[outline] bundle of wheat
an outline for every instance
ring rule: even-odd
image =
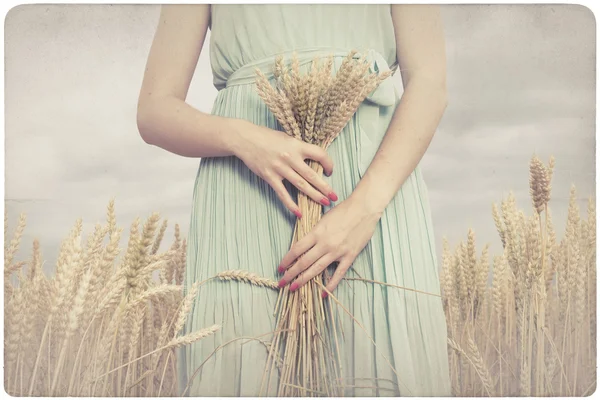
[[[291,68],[286,65],[282,56],[276,58],[274,68],[275,88],[261,70],[257,69],[257,91],[268,107],[273,113],[287,134],[297,139],[327,149],[351,118],[365,98],[384,80],[392,74],[391,70],[378,73],[372,72],[366,55],[359,56],[353,49],[343,60],[336,73],[332,77],[333,56],[329,56],[322,64],[318,57],[313,59],[309,73],[302,75],[296,53],[292,57]],[[318,289],[324,289],[323,278],[325,272],[312,279],[298,290],[292,292],[286,287],[281,290],[277,303],[278,320],[276,332],[269,354],[265,377],[270,369],[267,387],[273,372],[273,365],[278,365],[277,351],[282,351],[278,396],[312,396],[317,395],[340,396],[340,385],[336,383],[340,375],[340,359],[338,343],[330,338],[337,336],[330,302],[328,312]],[[299,191],[298,202],[303,218],[297,221],[293,234],[292,245],[308,234],[321,218],[323,206]],[[316,161],[308,160],[308,164],[320,177],[323,173],[323,166]],[[326,334],[327,329],[333,336]]]

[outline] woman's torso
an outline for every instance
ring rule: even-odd
[[[232,73],[247,63],[287,51],[318,47],[328,47],[346,49],[373,49],[379,52],[390,65],[396,61],[396,48],[394,31],[389,4],[361,5],[323,4],[255,4],[246,5],[226,4],[211,5],[210,57],[215,86],[219,89],[223,87]]]

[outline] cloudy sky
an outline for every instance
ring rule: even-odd
[[[27,213],[27,225],[17,260],[29,259],[34,238],[40,239],[47,272],[53,270],[59,245],[79,217],[83,218],[84,240],[97,222],[104,222],[109,199],[115,198],[118,225],[124,227],[123,249],[131,222],[137,217],[145,219],[155,210],[170,222],[164,247],[170,245],[176,222],[187,236],[193,186],[199,159],[182,157],[142,142],[135,123],[136,103],[146,61],[160,11],[160,5],[39,5],[19,5],[8,12],[5,22],[5,195],[11,236],[20,213]],[[449,105],[422,164],[429,191],[439,255],[445,235],[453,248],[465,237],[470,226],[476,232],[478,247],[490,242],[492,255],[502,250],[491,216],[492,202],[499,203],[512,189],[519,205],[530,213],[528,166],[534,152],[545,162],[552,153],[556,159],[551,206],[558,232],[562,236],[570,186],[575,183],[584,213],[588,197],[595,194],[595,25],[592,11],[580,5],[442,5],[447,44]],[[212,85],[208,49],[205,45],[192,83],[187,102],[209,113],[217,91]]]

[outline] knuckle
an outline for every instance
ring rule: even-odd
[[[286,207],[290,208],[289,201],[285,195],[279,190],[276,190],[276,193],[279,198],[286,206]]]
[[[346,270],[343,265],[338,265],[338,266],[335,271],[332,279],[333,279],[334,284],[335,284],[339,283],[345,274]]]
[[[348,251],[347,247],[342,244],[338,244],[340,243],[336,244],[332,250],[332,252],[334,252],[338,254],[345,255],[349,252]]]
[[[352,262],[349,257],[346,262],[340,263],[340,269],[344,272],[346,272],[352,266],[353,262]]]
[[[334,249],[335,251],[335,245],[332,243],[328,241],[323,241],[323,247],[326,252],[332,252]]]
[[[285,193],[287,203],[293,208],[298,210],[298,206],[292,198],[287,190],[287,189],[284,188],[284,195]]]
[[[305,260],[301,260],[297,263],[296,267],[296,271],[303,271],[308,268],[308,264]]]
[[[340,244],[338,247],[339,251],[343,253],[344,254],[350,254],[352,253],[352,249],[349,245],[345,244]]]
[[[316,237],[319,244],[321,246],[325,249],[329,249],[334,248],[334,240],[329,236],[325,230],[318,230],[320,231],[316,232]]]
[[[295,255],[293,256],[295,260],[292,263],[289,269],[291,271],[296,271],[298,268],[300,263],[300,259],[298,259]]]
[[[302,151],[304,158],[307,158],[312,159],[314,156],[314,150],[313,145],[309,144],[307,144],[303,146]]]
[[[275,176],[272,172],[268,171],[265,172],[261,174],[261,176],[265,181],[273,185],[274,184],[276,183]],[[275,188],[276,191],[279,191],[277,190],[279,189]]]
[[[272,163],[272,168],[275,170],[279,171],[284,165],[285,164],[281,161],[277,159],[274,159]]]
[[[341,264],[340,262],[336,268],[336,272],[338,275],[338,279],[340,279],[343,277],[349,266],[349,264],[348,263],[344,263],[342,262]]]
[[[286,192],[282,189],[279,187],[277,187],[276,192],[281,201],[288,207],[291,207],[291,205]]]
[[[289,193],[283,185],[282,184],[279,188],[281,195],[281,197],[285,203],[286,204],[290,207],[294,207],[295,206],[293,201],[291,198]]]
[[[308,181],[312,181],[315,176],[314,171],[309,167],[307,168],[303,168],[301,175]]]
[[[314,263],[314,261],[312,261],[306,260],[303,264],[303,272],[309,269]]]
[[[283,198],[283,194],[284,194],[282,190],[281,185],[279,185],[277,180],[269,178],[267,180],[270,185],[277,195],[281,198]]]
[[[301,179],[298,179],[296,182],[296,186],[299,188],[304,188],[305,186],[305,181]]]
[[[322,233],[319,229],[315,228],[313,228],[313,230],[308,234],[312,236],[312,237],[317,243],[321,243],[323,240],[324,238]],[[322,243],[324,245],[326,245],[326,243]]]
[[[291,154],[290,153],[286,151],[283,151],[279,153],[279,158],[282,160],[289,160],[291,158]]]

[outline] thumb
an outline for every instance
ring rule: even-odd
[[[323,166],[324,173],[328,176],[332,175],[333,169],[333,162],[332,160],[325,150],[318,146],[313,144],[307,144],[304,149],[304,155],[309,158],[318,162]]]

